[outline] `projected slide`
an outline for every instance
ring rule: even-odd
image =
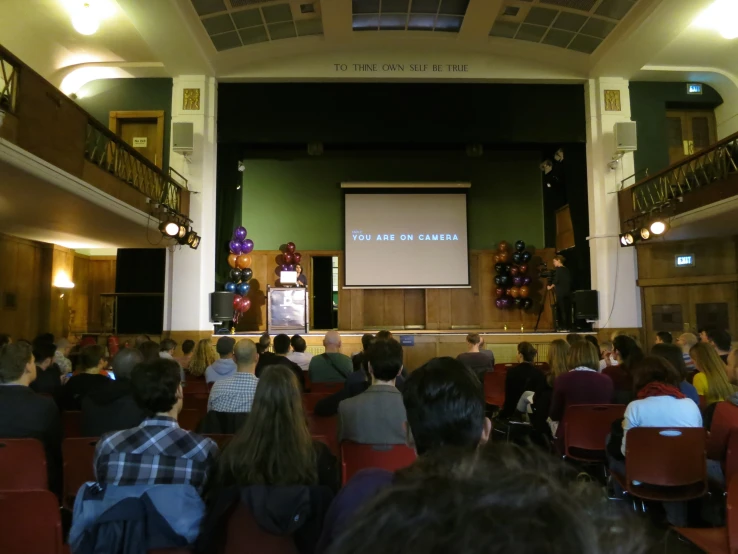
[[[345,196],[345,287],[385,287],[390,288],[448,286],[464,287],[469,285],[466,194],[420,193],[392,193],[369,194],[348,192]]]

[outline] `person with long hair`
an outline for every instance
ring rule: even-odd
[[[186,370],[187,373],[195,377],[199,377],[204,375],[206,369],[216,361],[218,357],[213,347],[210,339],[202,339],[197,344],[187,369]]]
[[[701,342],[692,347],[690,354],[699,372],[694,376],[693,383],[698,393],[704,400],[707,405],[725,400],[735,392],[736,388],[730,381],[726,371],[726,367],[715,348],[710,344]]]
[[[632,367],[640,361],[643,357],[643,353],[641,349],[633,338],[627,335],[622,334],[617,336],[613,339],[614,353],[619,365],[612,365],[603,369],[602,373],[610,377],[613,383],[615,392],[615,402],[625,404],[632,400],[634,395]]]
[[[560,376],[568,372],[567,359],[570,347],[567,341],[560,339],[555,339],[549,346],[547,361],[549,366],[549,371],[543,383],[534,393],[531,405],[531,422],[535,429],[547,436],[550,436],[550,429],[547,423],[555,380]]]
[[[657,343],[651,349],[650,356],[659,356],[664,359],[672,365],[682,377],[679,387],[680,391],[688,398],[692,400],[699,406],[699,396],[695,387],[687,381],[688,371],[682,354],[682,350],[677,344]]]

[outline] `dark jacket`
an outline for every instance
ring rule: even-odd
[[[555,270],[552,282],[555,286],[555,291],[558,296],[569,296],[571,293],[571,275],[569,269],[562,266]]]
[[[138,426],[145,417],[145,413],[136,403],[133,397],[130,381],[126,380],[115,381],[109,380],[105,385],[92,391],[82,399],[82,414],[81,431],[83,437],[97,437],[107,432],[122,430]]]
[[[246,423],[249,413],[247,412],[222,412],[211,410],[205,416],[198,425],[197,432],[203,434],[234,434]]]
[[[91,392],[106,386],[110,379],[104,375],[98,374],[93,374],[81,373],[70,378],[68,382],[61,389],[59,395],[59,406],[62,411],[77,411],[81,410],[82,398]]]
[[[55,395],[57,394],[61,385],[61,371],[58,365],[54,363],[44,370],[37,366],[37,376],[33,383],[31,383],[30,387],[34,392]]]
[[[283,365],[289,368],[297,377],[303,391],[305,390],[305,382],[302,368],[298,365],[284,356],[275,354],[271,352],[265,352],[259,356],[259,360],[256,367],[255,372],[256,377],[260,379],[262,371],[267,367],[273,365]]]
[[[535,391],[542,387],[545,382],[545,377],[542,372],[530,363],[524,362],[508,370],[505,382],[505,401],[499,417],[506,418],[513,416],[516,412],[516,408],[522,394],[527,391]]]
[[[0,438],[33,438],[39,440],[44,446],[47,462],[47,467],[50,490],[58,495],[61,495],[61,474],[62,470],[61,451],[62,431],[59,412],[54,400],[38,395],[29,388],[21,385],[0,385]]]

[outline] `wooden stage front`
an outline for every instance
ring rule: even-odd
[[[413,346],[403,345],[405,366],[408,370],[412,371],[433,357],[446,356],[454,357],[467,350],[466,337],[469,332],[479,333],[484,339],[486,348],[493,351],[496,363],[510,363],[516,361],[517,344],[524,341],[531,342],[538,351],[538,361],[546,361],[549,344],[557,338],[565,339],[566,333],[509,331],[505,332],[478,329],[434,331],[422,330],[401,330],[393,329],[392,333],[399,341],[401,337],[412,337]],[[341,352],[348,355],[361,351],[361,339],[363,332],[351,331],[339,331],[342,338]],[[320,354],[325,350],[322,343],[325,331],[312,331],[303,335],[308,345],[308,352],[315,355]],[[230,336],[237,340],[247,338],[257,342],[261,333],[242,333]],[[220,336],[213,334],[213,342],[217,341]],[[367,330],[365,332],[375,334],[377,330]],[[272,333],[272,338],[278,333]]]

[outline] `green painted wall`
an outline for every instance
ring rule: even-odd
[[[281,244],[293,240],[300,249],[343,250],[343,194],[339,186],[341,182],[472,182],[468,205],[469,247],[474,250],[494,248],[501,239],[512,241],[520,239],[542,248],[544,241],[542,186],[539,168],[540,156],[538,151],[494,152],[479,158],[469,158],[464,154],[431,152],[421,155],[365,154],[329,155],[282,160],[276,159],[246,159],[242,191],[243,223],[259,250],[278,249]]]
[[[686,82],[640,82],[632,81],[629,86],[631,107],[631,119],[637,123],[638,150],[634,153],[635,170],[639,173],[648,169],[650,176],[669,166],[666,112],[671,109],[713,109],[722,103],[722,98],[714,89],[707,85],[703,85],[703,95],[688,95]],[[644,176],[639,174],[637,180]]]
[[[163,168],[168,170],[171,123],[172,89],[173,81],[168,78],[122,78],[120,79],[104,79],[92,81],[83,86],[78,93],[77,103],[99,121],[107,127],[110,111],[156,110],[163,110],[165,114],[164,139]]]

